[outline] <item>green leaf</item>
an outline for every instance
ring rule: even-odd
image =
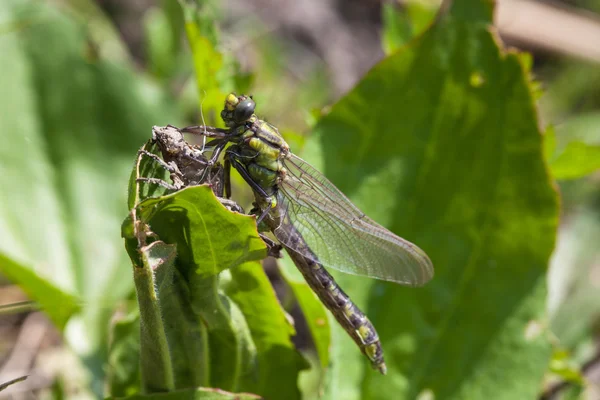
[[[129,210],[134,208],[145,199],[152,197],[159,197],[167,193],[167,189],[159,185],[137,182],[137,178],[152,178],[161,180],[165,182],[170,182],[170,174],[164,167],[157,162],[146,155],[141,153],[143,151],[162,157],[160,150],[157,144],[150,139],[139,150],[129,179],[127,197],[127,205]],[[122,226],[122,237],[135,238],[132,230],[130,233],[125,233],[127,229],[133,230],[132,222],[129,217]]]
[[[555,178],[560,180],[580,178],[600,169],[600,146],[595,146],[580,142],[570,142],[560,156],[553,160],[550,165],[552,173]]]
[[[202,277],[214,276],[224,270],[241,264],[248,261],[260,260],[266,257],[266,246],[258,235],[254,216],[242,215],[230,212],[218,201],[209,186],[188,187],[176,193],[158,198],[148,198],[138,205],[140,219],[151,227],[152,231],[167,243],[178,245],[177,252],[178,261],[187,265],[194,265],[195,269],[187,273]]]
[[[220,41],[217,23],[221,18],[221,13],[219,9],[220,3],[214,0],[179,0],[183,13],[187,38],[191,48],[199,98],[199,107],[202,112],[201,119],[202,124],[213,126],[224,126],[220,116],[223,105],[223,100],[226,94],[235,91],[242,93],[246,92],[253,80],[253,74],[241,70],[240,65],[236,58],[231,55],[219,51]]]
[[[300,370],[306,368],[306,364],[295,348],[290,338],[295,333],[277,299],[272,286],[259,263],[245,263],[230,270],[231,276],[231,282],[225,284],[225,292],[240,308],[248,323],[251,334],[257,348],[258,362],[257,374],[251,377],[241,386],[243,390],[258,394],[268,399],[272,398],[299,399],[300,395],[297,383]]]
[[[260,265],[256,263],[239,264],[246,260],[261,259],[266,255],[264,243],[257,237],[255,218],[231,213],[224,208],[207,187],[192,187],[171,195],[156,198],[148,197],[158,185],[135,182],[138,177],[165,178],[163,168],[147,156],[137,157],[130,180],[130,204],[135,204],[144,199],[136,208],[134,218],[128,218],[123,225],[128,251],[134,263],[143,267],[136,269],[136,280],[142,315],[142,358],[147,353],[151,358],[141,362],[146,390],[156,392],[162,389],[157,385],[168,366],[168,359],[172,359],[176,387],[211,386],[233,390],[243,390],[271,397],[286,394],[286,398],[300,398],[297,383],[299,371],[304,366],[290,339],[293,332]],[[155,237],[177,245],[178,256],[174,264],[175,249],[152,256],[151,247],[164,242],[154,242],[148,246],[141,246],[140,242]],[[228,277],[220,286],[216,276],[229,266]],[[142,148],[153,153],[156,147],[149,142]],[[156,365],[165,365],[162,372],[156,371]],[[219,287],[224,287],[228,297],[220,293]],[[141,224],[149,224],[139,232]],[[139,217],[137,224],[131,222]],[[170,389],[164,385],[162,391]]]
[[[600,136],[598,133],[600,129],[600,113],[589,113],[576,116],[569,119],[563,124],[558,127],[555,137],[556,143],[552,153],[549,154],[550,167],[554,177],[560,180],[578,179],[600,169]]]
[[[222,126],[222,122],[219,117],[226,91],[229,89],[223,80],[222,73],[226,66],[223,55],[217,50],[218,40],[218,33],[216,27],[216,21],[217,17],[216,4],[210,1],[188,0],[179,0],[183,11],[185,23],[185,29],[192,53],[197,85],[200,101],[199,105],[205,119],[202,124],[217,126]]]
[[[585,384],[585,380],[581,370],[577,366],[571,359],[569,354],[565,351],[559,350],[555,350],[550,363],[550,368],[551,372],[560,376],[564,380],[582,386]]]
[[[184,295],[172,289],[175,259],[177,254],[175,244],[167,244],[161,241],[156,241],[139,249],[143,264],[134,267],[134,278],[140,313],[140,354],[141,382],[143,391],[148,393],[172,391],[175,387],[175,371],[173,365],[176,361],[172,359],[171,350],[174,345],[169,346],[168,333],[169,324],[176,320],[184,320],[186,317],[166,304],[179,302],[167,299],[169,295],[178,299]],[[192,351],[193,347],[189,345],[189,350]],[[184,328],[180,324],[178,328]]]
[[[233,268],[247,261],[260,260],[266,256],[266,248],[257,233],[254,217],[232,213],[221,204],[207,185],[187,188],[170,195],[143,200],[135,209],[135,227],[139,227],[140,223],[152,230],[126,237],[127,248],[135,265],[140,258],[133,254],[136,240],[142,263],[135,268],[135,278],[141,315],[141,357],[143,386],[149,393],[181,388],[205,386],[237,391],[256,373],[256,347],[241,309],[220,291],[218,274],[228,268]],[[142,241],[153,238],[157,240],[146,246]]]
[[[551,354],[544,323],[546,287],[545,272],[555,241],[558,215],[557,198],[546,170],[529,77],[518,55],[502,51],[490,30],[492,10],[490,1],[454,2],[450,13],[410,46],[382,61],[316,125],[314,138],[307,144],[307,159],[319,167],[371,217],[424,249],[431,256],[436,274],[432,282],[419,290],[338,274],[339,284],[364,310],[379,331],[389,371],[386,378],[371,370],[353,342],[336,325],[332,342],[332,374],[329,389],[329,398],[360,399],[413,399],[422,394],[444,399],[483,398],[506,399],[535,398]]]
[[[108,366],[108,378],[109,392],[114,396],[124,396],[137,393],[141,384],[140,373],[140,318],[138,310],[134,310],[125,316],[122,316],[113,324],[110,344]]]
[[[30,298],[37,299],[38,304],[43,310],[47,310],[48,316],[59,329],[63,329],[69,318],[80,310],[79,300],[74,296],[65,292],[51,282],[41,277],[29,268],[14,261],[0,253],[0,266],[6,278],[13,282],[26,282],[27,284],[22,286],[24,290]]]
[[[53,302],[64,303],[64,307],[50,307],[44,309],[58,325],[77,309],[66,298],[77,298],[85,304],[78,320],[69,321],[65,337],[95,374],[94,389],[98,397],[103,389],[100,380],[107,354],[107,327],[113,305],[132,292],[131,266],[123,250],[119,234],[119,226],[126,209],[126,181],[130,170],[132,157],[139,145],[149,138],[153,124],[177,123],[179,118],[168,98],[131,65],[104,59],[103,52],[95,52],[94,35],[87,35],[86,20],[75,21],[66,7],[56,8],[47,2],[7,0],[0,2],[0,18],[6,28],[0,36],[0,52],[11,61],[3,67],[0,82],[4,95],[0,103],[0,116],[4,146],[0,147],[0,182],[4,194],[0,203],[0,253],[9,261],[0,263],[0,271],[22,287],[36,301],[45,306]],[[22,266],[31,273],[27,274],[18,271]],[[28,279],[34,273],[38,279]]]

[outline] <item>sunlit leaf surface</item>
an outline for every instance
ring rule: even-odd
[[[359,399],[415,398],[420,395],[447,399],[496,398],[534,398],[550,356],[550,347],[544,331],[545,272],[555,239],[557,219],[557,199],[543,159],[542,144],[527,73],[517,55],[500,50],[489,28],[492,14],[491,3],[457,2],[440,22],[406,48],[381,62],[317,124],[314,140],[308,142],[304,158],[322,170],[371,217],[427,251],[435,267],[435,278],[421,290],[338,274],[340,285],[361,305],[380,333],[389,371],[386,378],[371,370],[343,331],[334,328],[330,398]],[[512,383],[499,389],[499,381]]]

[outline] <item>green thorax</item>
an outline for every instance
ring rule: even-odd
[[[235,158],[244,165],[254,181],[259,185],[269,194],[274,194],[277,189],[278,178],[281,174],[283,167],[281,160],[289,151],[289,147],[279,132],[277,128],[253,115],[246,123],[235,128],[234,129],[239,136],[238,144],[232,150],[241,157]]]

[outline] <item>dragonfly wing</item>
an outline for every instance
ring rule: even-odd
[[[327,266],[347,273],[365,276],[408,285],[419,286],[430,280],[433,275],[433,266],[428,256],[417,246],[399,237],[366,216],[338,189],[318,171],[297,156],[289,153],[283,161],[287,174],[279,186],[279,208],[284,221],[273,233],[285,245],[306,257]],[[310,249],[298,244],[290,232],[291,228],[300,234]]]

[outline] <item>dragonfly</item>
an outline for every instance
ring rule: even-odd
[[[268,228],[285,249],[311,288],[369,360],[373,368],[385,374],[387,370],[381,345],[376,329],[366,316],[340,287],[325,267],[333,268],[342,272],[412,286],[421,286],[428,282],[434,275],[433,265],[427,254],[416,245],[398,236],[365,215],[332,183],[311,165],[294,154],[275,126],[261,119],[255,114],[256,104],[252,97],[231,93],[226,96],[221,116],[227,128],[219,128],[201,125],[183,128],[182,132],[205,136],[213,139],[205,145],[213,151],[208,165],[216,163],[224,150],[224,189],[226,199],[231,197],[230,168],[235,168],[254,192],[257,223]]]
[[[162,158],[144,148],[138,151],[138,157],[148,157],[161,166],[168,172],[172,183],[156,177],[137,177],[136,181],[162,186],[170,192],[174,192],[187,187],[205,184],[209,185],[220,202],[232,212],[244,213],[243,208],[232,200],[223,197],[224,169],[221,164],[209,161],[204,154],[204,146],[191,145],[185,139],[182,132],[171,124],[164,127],[156,126],[152,127],[152,143],[156,144],[160,151]],[[268,250],[267,255],[277,258],[281,258],[280,252],[281,246],[260,232],[259,235],[266,245]]]

